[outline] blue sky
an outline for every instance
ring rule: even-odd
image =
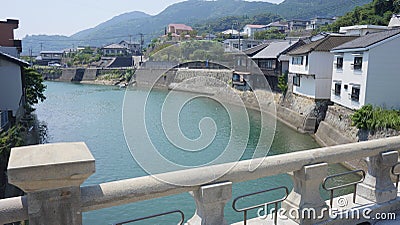
[[[20,26],[15,32],[15,37],[21,39],[28,34],[53,34],[70,35],[82,30],[93,27],[113,17],[126,12],[137,11],[142,11],[152,15],[157,14],[173,3],[185,1],[183,0],[93,0],[27,0],[22,0],[14,1],[0,0],[0,20],[4,20],[8,18],[20,19]],[[284,0],[261,0],[268,2],[279,3]]]

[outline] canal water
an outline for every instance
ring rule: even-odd
[[[68,83],[46,82],[47,89],[45,94],[47,98],[45,102],[36,105],[36,113],[40,121],[43,132],[43,143],[68,142],[75,142],[84,141],[90,149],[96,160],[96,173],[89,178],[83,185],[89,185],[148,175],[133,158],[125,141],[122,124],[122,110],[125,91],[117,88],[108,86],[88,85]],[[192,216],[195,210],[194,201],[188,193],[183,194],[84,213],[83,218],[85,225],[106,224],[111,224],[131,219],[179,209],[185,213],[186,220]],[[203,115],[212,114],[215,121],[223,121],[227,118],[226,111],[220,109],[221,105],[206,99],[199,99],[190,105],[188,110],[183,109],[181,114],[182,130],[189,137],[194,138],[199,135],[198,129],[189,129],[193,127],[198,127],[199,119]],[[280,154],[320,147],[309,135],[300,134],[277,121],[275,137],[269,155]],[[292,180],[288,175],[285,174],[233,185],[233,197],[283,185],[292,188]],[[260,130],[260,114],[254,111],[249,111],[249,117],[251,129],[248,145],[242,159],[250,158],[257,143]],[[178,216],[172,215],[152,220],[133,224],[177,224]],[[274,193],[256,197],[245,202],[240,206],[248,206],[271,200],[280,194]],[[228,223],[238,222],[242,219],[242,215],[233,211],[231,201],[227,204],[225,212]],[[153,126],[149,126],[152,140],[158,145],[163,146],[166,140],[161,135],[155,122]],[[167,95],[167,91],[155,91],[152,97],[155,108],[161,99]],[[216,141],[224,142],[225,138],[229,136],[230,129],[221,129],[221,136],[216,135]],[[338,165],[329,166],[329,173],[335,173],[342,172],[346,169]],[[145,95],[140,89],[136,89],[134,96],[142,99]],[[248,213],[250,217],[256,217],[256,211]],[[216,147],[220,147],[221,143],[215,143]],[[159,112],[154,109],[154,114]],[[326,198],[328,193],[323,193]]]

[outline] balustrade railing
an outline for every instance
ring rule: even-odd
[[[288,197],[282,202],[282,208],[300,210],[311,207],[317,209],[321,209],[329,207],[321,197],[319,193],[319,187],[327,176],[327,165],[365,158],[368,166],[368,170],[362,183],[357,184],[357,191],[356,195],[381,206],[385,204],[394,204],[391,210],[400,205],[396,203],[397,190],[391,179],[391,172],[398,161],[398,151],[400,147],[400,136],[384,139],[322,148],[218,165],[173,172],[160,175],[162,177],[172,178],[178,183],[195,183],[199,180],[208,180],[212,171],[216,172],[227,171],[224,175],[214,180],[212,184],[201,184],[193,186],[180,186],[168,184],[149,176],[80,187],[83,182],[95,171],[95,161],[89,150],[84,143],[66,143],[21,147],[12,150],[8,169],[9,182],[24,190],[26,196],[0,200],[0,225],[17,221],[29,220],[30,225],[44,224],[75,225],[82,225],[82,213],[94,210],[188,192],[192,194],[196,203],[196,214],[187,221],[188,225],[213,224],[227,224],[224,217],[224,207],[232,196],[232,183],[242,182],[280,174],[289,173],[293,174],[294,186]],[[311,220],[299,219],[294,221],[300,224],[312,224],[317,221]],[[260,165],[254,170],[250,170],[251,165]]]

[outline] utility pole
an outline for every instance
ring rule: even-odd
[[[140,66],[143,62],[143,46],[142,48],[144,41],[143,36],[145,35],[143,33],[139,33],[139,34],[141,38],[140,41],[141,39],[140,44],[140,55],[141,57]]]
[[[31,66],[33,66],[32,53],[32,48],[31,46],[29,50],[30,58],[30,62]]]
[[[40,48],[42,52],[43,49],[43,42],[40,42]]]

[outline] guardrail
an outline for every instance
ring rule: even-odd
[[[192,192],[197,206],[195,218],[191,224],[198,224],[207,220],[207,224],[224,224],[223,208],[232,195],[232,183],[242,182],[285,173],[293,172],[294,188],[282,205],[288,207],[302,209],[302,205],[298,203],[299,197],[302,202],[310,202],[317,208],[326,205],[325,201],[318,195],[320,185],[327,176],[327,165],[367,157],[368,172],[364,181],[357,185],[357,195],[376,203],[389,202],[397,197],[397,189],[386,185],[391,182],[390,173],[392,168],[398,161],[398,149],[400,149],[400,137],[390,138],[322,148],[267,157],[206,167],[166,173],[158,176],[172,178],[178,183],[195,183],[200,180],[206,180],[213,175],[211,171],[217,172],[228,171],[210,184],[201,184],[193,186],[178,186],[165,183],[150,176],[141,177],[89,186],[79,187],[94,171],[94,159],[84,143],[53,144],[23,147],[12,149],[8,171],[10,182],[26,192],[27,196],[0,200],[0,224],[9,223],[29,219],[31,225],[48,223],[49,220],[54,224],[81,224],[81,213],[94,210],[188,192]],[[59,195],[71,197],[70,201],[79,203],[60,209],[57,213],[53,213],[55,205],[40,204]],[[37,214],[28,212],[31,203],[42,207]],[[260,165],[254,170],[249,170],[251,165]],[[70,218],[70,221],[60,221],[60,218]],[[46,160],[58,159],[51,164]],[[21,161],[22,157],[31,161]],[[46,191],[47,195],[39,195]],[[301,224],[305,221],[295,221]],[[381,193],[374,195],[369,193]]]
[[[400,174],[400,172],[398,173],[395,172],[396,169],[399,165],[400,167],[400,163],[398,163],[392,167],[391,173],[395,176],[396,176],[396,180],[395,185],[396,183],[396,188],[400,187],[399,186]]]
[[[285,201],[289,194],[289,191],[287,187],[283,186],[275,188],[274,188],[249,194],[243,195],[238,197],[233,200],[232,207],[236,212],[243,212],[243,219],[244,225],[247,225],[247,212],[250,210],[262,207],[264,206],[264,210],[267,210],[269,204],[274,204],[275,208],[274,214],[274,224],[277,224],[278,212],[278,203]],[[236,206],[237,201],[240,199],[251,196],[257,195],[268,192],[276,191],[277,190],[285,190],[285,194],[282,198],[264,203],[253,206],[238,209]]]
[[[325,178],[322,184],[322,186],[325,190],[330,191],[330,204],[331,208],[333,206],[333,202],[334,192],[335,190],[351,186],[354,186],[353,203],[355,203],[356,202],[357,184],[361,183],[364,181],[365,177],[366,174],[364,170],[353,170],[355,171],[350,171],[342,173],[329,176]],[[329,180],[336,178],[341,177],[352,174],[359,174],[357,173],[361,173],[361,179],[357,181],[352,182],[341,185],[331,187],[327,187],[326,185]]]
[[[173,210],[175,211],[166,212],[154,215],[149,216],[136,219],[126,221],[117,223],[114,225],[121,225],[136,222],[146,220],[153,218],[159,217],[172,214],[176,214],[176,213],[180,214],[180,220],[178,224],[179,225],[183,225],[184,223],[184,218],[185,220],[184,213],[182,211],[178,210]]]

